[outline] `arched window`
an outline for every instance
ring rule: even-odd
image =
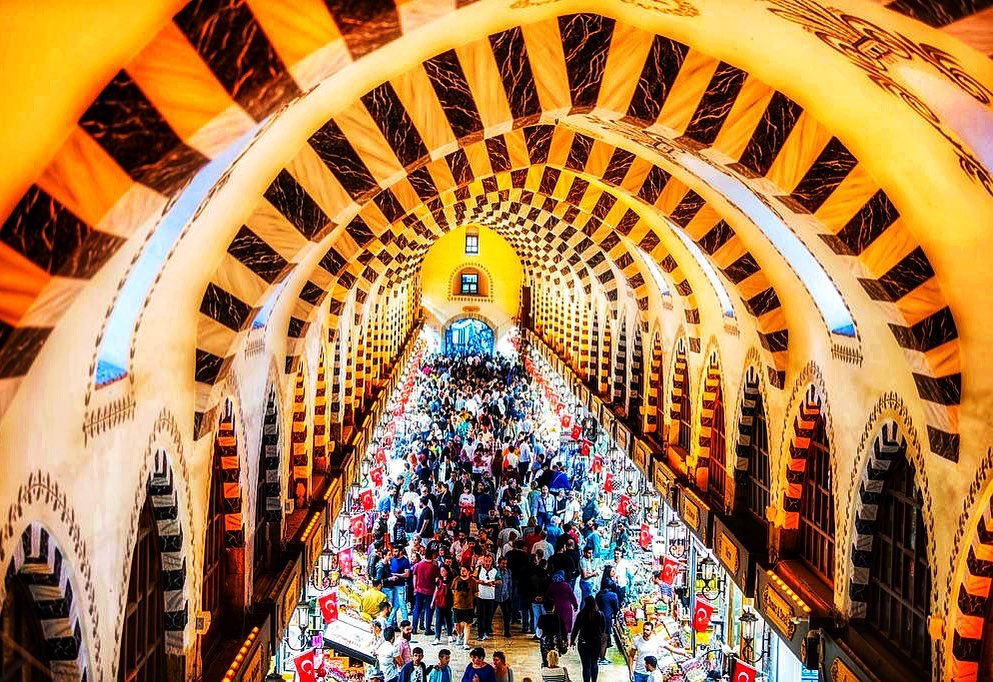
[[[931,670],[931,648],[927,625],[929,608],[931,573],[927,557],[927,535],[922,513],[923,499],[915,483],[914,468],[905,457],[895,462],[879,500],[870,575],[867,624],[924,671]]]
[[[52,674],[49,668],[48,651],[41,623],[36,612],[33,598],[28,587],[18,574],[11,572],[5,580],[6,597],[0,613],[0,679],[4,682],[33,682],[52,679]]]
[[[685,349],[681,339],[677,345],[672,392],[672,428],[676,429],[676,435],[675,444],[681,448],[684,453],[689,453],[691,445],[691,411],[689,390],[688,365]]]
[[[282,510],[278,507],[282,502],[280,491],[279,452],[279,432],[277,398],[274,390],[270,389],[264,417],[260,453],[259,470],[255,488],[256,496],[255,532],[253,565],[255,577],[268,570],[272,565],[279,543],[279,524]],[[269,511],[270,503],[277,506],[273,511]]]
[[[118,678],[120,682],[138,680],[150,682],[160,682],[166,679],[164,598],[162,580],[159,536],[153,512],[151,493],[146,498],[139,517],[138,531],[133,552],[124,622],[120,643],[120,657]]]
[[[708,481],[708,492],[718,509],[723,509],[724,505],[727,481],[726,464],[725,408],[719,374],[715,375],[711,374],[708,378],[708,385],[705,392],[713,392],[711,426],[709,442]]]
[[[204,548],[204,560],[201,610],[211,614],[210,628],[203,636],[201,649],[205,658],[209,657],[213,647],[220,638],[224,616],[224,600],[223,596],[226,564],[225,547],[224,471],[220,459],[225,456],[238,456],[234,440],[233,417],[228,411],[220,422],[215,446],[217,450],[213,459],[209,496],[209,503]]]
[[[768,441],[768,425],[761,394],[756,389],[754,393],[754,407],[752,407],[752,425],[748,444],[745,447],[747,455],[747,470],[746,503],[748,512],[762,524],[767,524],[766,511],[771,502],[770,487],[770,459]]]
[[[828,584],[833,585],[835,560],[835,539],[834,501],[832,494],[832,475],[829,444],[824,418],[818,413],[813,418],[813,427],[806,455],[807,459],[801,496],[801,510],[799,524],[800,554],[804,561]]]

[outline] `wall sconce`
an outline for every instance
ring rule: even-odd
[[[666,525],[666,539],[669,550],[669,554],[676,559],[680,559],[685,556],[687,548],[686,530],[679,521],[673,518]]]

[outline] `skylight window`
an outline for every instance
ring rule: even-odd
[[[677,235],[700,266],[717,295],[725,317],[735,318],[734,310],[726,288],[709,261],[695,242],[686,235],[682,229],[677,226],[673,225],[673,232]]]
[[[672,295],[661,269],[655,261],[653,257],[637,246],[633,246],[645,264],[657,287],[662,295]]]

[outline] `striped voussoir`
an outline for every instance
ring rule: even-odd
[[[275,387],[270,387],[268,394],[263,422],[263,426],[260,451],[260,476],[264,481],[265,500],[256,500],[256,505],[264,505],[264,517],[266,522],[279,522],[283,515],[283,508],[281,490],[280,451],[281,446],[280,441],[279,408]]]
[[[879,433],[873,442],[867,465],[859,485],[852,545],[851,572],[849,591],[852,618],[866,618],[867,604],[875,532],[877,528],[878,505],[890,472],[897,462],[906,457],[907,443],[896,422],[888,421],[882,425]]]
[[[14,547],[13,560],[8,569],[8,574],[17,576],[28,589],[44,635],[52,678],[61,682],[85,682],[89,679],[88,664],[80,622],[79,606],[76,602],[72,578],[72,569],[55,540],[40,523],[32,523],[24,530],[19,544]]]
[[[738,501],[744,500],[748,482],[749,468],[749,451],[753,444],[756,415],[761,408],[760,377],[758,371],[754,365],[749,365],[743,375],[741,404],[736,445],[735,480],[735,496]]]
[[[222,483],[225,537],[225,546],[229,548],[244,546],[244,526],[242,514],[242,494],[240,478],[241,472],[233,414],[226,410],[219,423],[215,444],[215,455],[217,459],[217,467],[215,471],[219,472],[222,478]]]
[[[612,403],[619,407],[622,411],[626,411],[626,379],[628,360],[628,339],[627,326],[622,316],[615,323],[618,330],[617,343],[614,359],[614,369],[612,385]]]
[[[668,442],[673,443],[679,442],[677,436],[684,407],[688,415],[691,411],[690,399],[689,372],[686,344],[685,338],[681,336],[677,339],[674,351],[673,372],[673,378],[670,399],[670,433]]]
[[[975,682],[981,679],[979,665],[984,647],[983,636],[990,606],[991,590],[993,586],[993,498],[984,506],[974,535],[969,546],[965,572],[950,611],[950,618],[953,628],[952,659],[949,666],[951,679],[964,682]]]
[[[611,373],[612,361],[614,354],[614,347],[611,322],[609,319],[605,321],[602,337],[603,339],[601,353],[600,372],[599,391],[601,395],[608,403],[611,402]]]
[[[162,567],[162,587],[164,595],[165,619],[165,639],[166,649],[169,653],[182,654],[184,646],[183,638],[189,615],[186,594],[186,578],[187,568],[184,547],[184,533],[179,516],[179,505],[174,483],[174,475],[165,452],[160,450],[154,454],[154,467],[147,484],[147,493],[150,498],[159,538]]]
[[[806,470],[811,439],[820,421],[823,417],[822,411],[823,399],[815,385],[810,385],[806,390],[793,424],[793,431],[789,446],[789,459],[786,472],[787,484],[784,493],[783,508],[785,512],[784,528],[788,530],[797,530],[799,526],[803,487],[806,475]]]
[[[715,466],[725,467],[725,452],[715,452],[712,447],[714,438],[713,431],[715,420],[715,409],[723,409],[722,404],[721,368],[717,354],[714,350],[708,359],[704,381],[701,402],[699,444],[699,452],[696,463],[696,479],[698,488],[706,492],[709,488],[709,475],[711,464],[711,458],[716,458]]]
[[[664,367],[664,362],[661,335],[657,330],[652,337],[652,344],[651,357],[646,385],[647,396],[645,419],[645,432],[650,433],[659,433],[662,428],[661,419],[663,407]]]
[[[313,466],[315,471],[325,472],[328,470],[327,407],[326,370],[326,356],[322,344],[318,360],[315,389],[314,410],[313,441]]]
[[[630,422],[637,425],[640,431],[642,421],[642,407],[643,401],[641,388],[644,381],[643,367],[644,363],[642,337],[642,331],[636,323],[631,333],[634,339],[631,360],[630,376],[627,393],[628,399],[627,411]]]
[[[309,494],[310,465],[306,391],[306,378],[305,371],[302,366],[297,373],[294,386],[292,428],[291,435],[291,465],[293,490],[292,495],[296,499],[297,509],[306,506]]]

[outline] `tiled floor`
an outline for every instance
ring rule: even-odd
[[[512,627],[512,636],[509,640],[502,636],[502,624],[501,617],[498,613],[494,620],[495,637],[482,642],[477,642],[474,636],[470,638],[470,645],[479,645],[485,649],[488,662],[492,662],[492,653],[499,650],[506,653],[508,664],[514,673],[514,682],[522,682],[526,676],[535,682],[540,682],[541,659],[537,641],[526,635],[520,634],[520,628],[517,624]],[[421,646],[425,651],[425,662],[429,664],[437,663],[437,651],[442,648],[447,648],[452,651],[452,660],[453,682],[460,682],[462,674],[469,662],[468,652],[459,647],[442,644],[437,646],[431,644],[433,637],[426,636],[422,633],[415,637],[415,646]],[[613,645],[608,652],[609,665],[602,665],[599,670],[598,682],[628,682],[630,676],[622,655]],[[582,682],[582,670],[579,658],[574,647],[563,658],[563,665],[568,669],[572,682]]]

